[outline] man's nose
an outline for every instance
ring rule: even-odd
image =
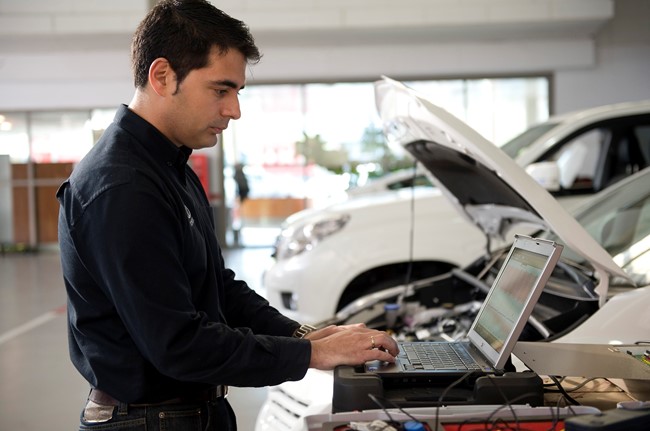
[[[222,114],[225,117],[230,118],[236,120],[241,117],[240,105],[238,97],[235,96],[229,100],[224,106]]]

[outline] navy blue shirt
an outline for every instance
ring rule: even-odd
[[[122,105],[113,122],[56,194],[61,205],[59,217],[59,239],[63,272],[68,298],[69,344],[72,362],[91,385],[126,403],[155,402],[187,395],[220,384],[239,386],[265,386],[303,378],[310,360],[311,348],[309,341],[289,337],[300,324],[281,314],[226,267],[214,231],[213,215],[206,196],[197,177],[187,164],[190,148],[176,146],[150,124]]]

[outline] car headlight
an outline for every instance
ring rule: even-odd
[[[347,214],[337,216],[325,219],[316,222],[304,224],[297,227],[290,227],[285,229],[281,232],[276,245],[276,252],[275,256],[277,260],[287,259],[301,253],[312,249],[321,241],[325,238],[339,231],[346,225],[350,218]]]

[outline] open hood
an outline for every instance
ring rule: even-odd
[[[600,277],[600,283],[596,290],[600,294],[601,305],[606,300],[609,276],[618,276],[629,279],[623,270],[615,264],[611,257],[550,194],[500,149],[466,124],[400,82],[385,77],[375,83],[376,104],[389,145],[395,145],[406,150],[420,162],[430,173],[433,181],[467,219],[476,225],[492,240],[510,240],[504,236],[509,234],[530,232],[534,229],[551,230],[569,247],[591,262]]]

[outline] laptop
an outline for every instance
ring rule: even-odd
[[[399,342],[400,352],[394,364],[371,362],[365,363],[365,372],[377,374],[383,378],[422,377],[463,375],[473,370],[477,375],[501,373],[534,307],[562,252],[563,246],[555,242],[522,235],[515,235],[515,239],[499,272],[467,335],[467,341],[444,342],[428,341]]]

